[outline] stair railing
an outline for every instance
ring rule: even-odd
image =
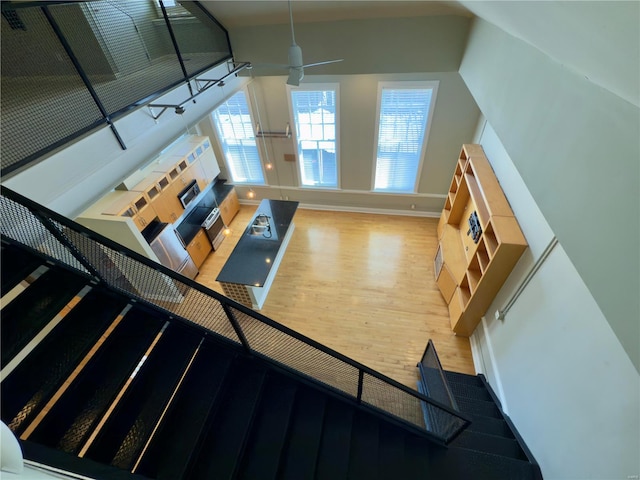
[[[259,357],[305,381],[324,388],[385,419],[441,444],[447,444],[466,428],[471,419],[454,409],[454,404],[422,394],[248,308],[50,210],[0,185],[0,213],[2,220],[0,230],[3,240],[18,243],[36,253],[76,271],[92,280],[126,295],[133,300],[160,309],[172,317],[198,326],[224,341],[231,342],[251,355]],[[422,411],[426,405],[432,415],[426,421]]]
[[[420,380],[418,383],[418,390],[422,393],[458,411],[458,407],[445,376],[441,363],[431,339],[429,339],[421,360],[417,365],[420,373]],[[430,404],[422,404],[425,420],[425,424],[436,430],[439,430],[439,425],[441,421],[447,422],[446,417],[442,417],[441,412],[436,409],[431,408]]]

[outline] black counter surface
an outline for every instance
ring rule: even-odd
[[[193,207],[189,205],[188,211],[177,225],[176,229],[186,244],[189,244],[198,233],[204,220],[214,208],[218,208],[219,204],[224,200],[234,187],[233,185],[226,184],[224,180],[218,180],[206,188],[197,198],[197,202]]]
[[[286,234],[292,223],[299,202],[263,199],[233,251],[226,262],[216,280],[222,282],[262,287],[268,276]],[[256,218],[260,214],[268,215],[270,224],[270,231],[256,234],[252,233],[252,226]]]

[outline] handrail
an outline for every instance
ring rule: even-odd
[[[93,277],[95,281],[120,291],[188,322],[194,323],[235,342],[251,353],[255,353],[269,361],[302,374],[316,383],[340,392],[374,413],[383,412],[392,419],[439,443],[447,444],[470,423],[470,419],[452,406],[424,395],[247,307],[169,269],[5,187],[0,184],[0,212],[3,220],[0,229],[2,236],[37,250],[58,261]],[[427,405],[439,415],[437,430],[426,425],[420,411],[421,406]],[[142,278],[145,282],[134,285],[127,280],[138,281]],[[188,296],[195,299],[190,305],[186,300]],[[131,280],[126,276],[134,271]],[[113,270],[122,275],[113,275]]]

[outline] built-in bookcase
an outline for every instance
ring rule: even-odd
[[[461,150],[438,226],[439,245],[434,263],[437,284],[448,306],[452,330],[458,335],[470,336],[527,246],[526,242],[507,200],[480,145],[464,144]]]

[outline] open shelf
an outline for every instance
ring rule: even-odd
[[[448,306],[452,330],[458,335],[470,336],[485,313],[519,258],[528,246],[496,177],[480,145],[465,144],[461,150],[438,226],[439,246],[436,262],[439,273],[436,278],[437,285]]]
[[[478,264],[481,271],[483,274],[487,270],[490,260],[489,255],[487,251],[484,238],[482,238],[478,244],[478,247],[474,256],[477,257]]]
[[[477,255],[474,255],[471,260],[469,267],[467,268],[466,277],[469,288],[471,293],[475,292],[479,281],[482,276],[482,273]]]
[[[466,307],[471,297],[472,290],[469,284],[468,276],[465,276],[460,284],[458,292],[460,300],[462,305]]]
[[[493,229],[493,226],[490,222],[486,227],[484,232],[483,237],[489,257],[491,258],[495,255],[498,245],[498,241],[495,233]]]
[[[483,227],[486,226],[489,220],[490,216],[487,206],[483,198],[476,180],[475,176],[467,172],[464,177],[467,184],[468,191],[476,207],[476,211],[481,224]]]

